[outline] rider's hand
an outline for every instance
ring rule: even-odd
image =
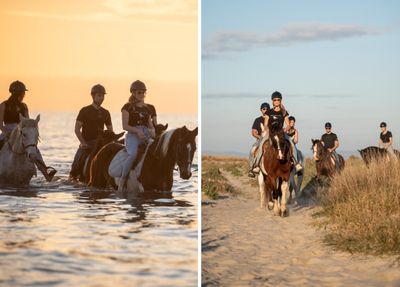
[[[142,140],[146,139],[146,137],[144,133],[140,130],[139,131],[138,129],[137,134],[140,140]]]

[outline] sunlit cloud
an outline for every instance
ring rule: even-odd
[[[153,21],[165,22],[182,23],[193,22],[197,14],[197,0],[163,0],[159,1],[151,0],[104,0],[95,6],[96,11],[85,13],[48,12],[44,12],[31,10],[8,10],[4,12],[9,15],[47,19],[65,21],[107,22],[119,22],[138,21],[155,22]]]
[[[304,23],[303,23],[293,24],[285,26],[276,32],[270,33],[258,33],[235,31],[223,31],[215,33],[203,46],[203,59],[210,59],[218,57],[227,52],[240,52],[249,50],[260,47],[287,46],[306,42],[329,41],[334,41],[349,38],[359,37],[369,35],[383,34],[383,31],[359,25],[345,24]]]

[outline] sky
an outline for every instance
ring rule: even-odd
[[[324,131],[324,122],[331,122],[340,142],[339,152],[347,156],[364,147],[377,144],[380,132],[379,123],[384,120],[394,135],[394,147],[400,149],[400,80],[400,1],[311,1],[292,1],[236,0],[227,5],[223,0],[202,0],[202,128],[203,132],[202,143],[203,153],[224,154],[247,154],[252,143],[251,128],[254,119],[260,115],[259,107],[262,102],[271,102],[270,97],[275,90],[282,92],[283,103],[291,115],[296,117],[300,140],[298,147],[307,155],[311,154],[311,139],[320,137]]]
[[[198,42],[197,38],[198,6],[197,0],[93,0],[85,1],[73,0],[69,1],[55,0],[1,0],[0,5],[0,33],[1,37],[0,54],[0,101],[9,97],[8,88],[11,82],[18,79],[26,84],[28,91],[25,100],[31,110],[70,111],[77,111],[83,106],[91,103],[90,88],[99,82],[105,86],[107,93],[103,106],[112,111],[118,111],[129,98],[129,87],[132,82],[139,79],[146,83],[148,89],[146,101],[156,106],[157,112],[193,114],[197,113]]]

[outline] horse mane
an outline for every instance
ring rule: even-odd
[[[157,144],[155,148],[155,152],[156,156],[161,157],[165,157],[169,151],[170,142],[176,137],[174,136],[178,130],[179,129],[171,129],[173,130],[163,132],[160,136],[158,140]]]

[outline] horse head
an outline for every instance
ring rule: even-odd
[[[277,125],[270,125],[269,132],[270,130],[269,135],[270,143],[277,153],[277,159],[281,161],[288,160],[290,159],[290,145],[286,139],[285,140],[284,131]]]
[[[166,131],[168,127],[168,123],[164,125],[160,124],[157,124],[155,127],[155,133],[156,137],[161,135],[164,131]]]
[[[103,132],[99,133],[98,138],[97,136],[95,147],[92,152],[93,155],[95,155],[101,148],[109,143],[114,142],[116,142],[119,138],[123,136],[125,132],[122,132],[118,134],[116,134],[112,131],[108,130],[104,130]]]
[[[311,139],[312,143],[312,145],[313,157],[315,161],[319,161],[323,157],[325,149],[325,147],[323,146],[321,141],[317,139]]]
[[[37,116],[36,119],[32,119],[26,118],[20,114],[20,122],[16,128],[12,132],[10,136],[9,143],[11,146],[14,153],[22,154],[26,152],[29,158],[33,157],[34,159],[37,155],[37,146],[39,139],[38,123],[40,120],[40,115]]]
[[[177,164],[179,168],[180,176],[183,179],[188,179],[192,176],[191,167],[192,163],[195,151],[196,151],[196,144],[195,139],[198,133],[198,129],[197,127],[192,131],[188,129],[185,125],[184,127],[180,128],[180,132],[176,147],[176,158]]]

